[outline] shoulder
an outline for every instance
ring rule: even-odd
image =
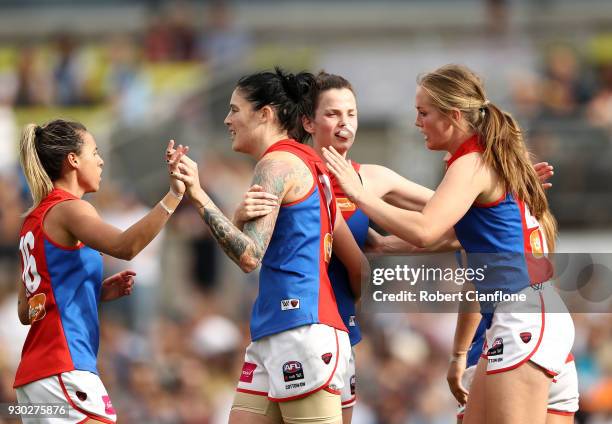
[[[77,219],[87,216],[99,216],[94,206],[90,203],[82,199],[68,199],[58,203],[51,208],[47,214],[48,218],[58,221],[65,221]]]
[[[447,170],[447,174],[451,173],[487,171],[489,170],[489,166],[485,162],[483,156],[481,152],[472,152],[465,154],[452,161]]]

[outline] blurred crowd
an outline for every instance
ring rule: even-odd
[[[242,274],[220,251],[191,206],[182,204],[163,233],[130,263],[105,258],[107,275],[129,267],[138,273],[133,296],[101,306],[101,347],[98,365],[121,422],[167,424],[226,423],[249,334],[248,319],[257,288],[257,276]],[[16,246],[22,215],[31,201],[17,163],[16,143],[18,134],[14,108],[61,106],[91,108],[102,104],[113,107],[118,121],[133,122],[147,115],[145,109],[155,97],[155,86],[146,70],[149,65],[173,63],[200,63],[213,67],[226,66],[244,55],[253,43],[248,33],[237,25],[223,2],[213,2],[204,26],[185,7],[171,7],[151,16],[147,31],[140,35],[112,36],[103,44],[80,40],[69,33],[58,34],[54,40],[0,48],[0,302],[0,402],[15,402],[12,382],[27,328],[18,322],[16,311],[16,290],[20,273]],[[558,169],[553,181],[556,188],[575,188],[580,203],[588,190],[607,189],[612,153],[612,56],[598,53],[583,55],[575,45],[557,44],[543,52],[541,69],[525,70],[517,87],[511,87],[513,112],[528,131],[530,145],[540,158],[571,162],[571,173]],[[352,421],[356,424],[439,424],[453,421],[455,406],[445,380],[455,320],[452,314],[361,314],[364,338],[357,348],[358,401]],[[576,338],[574,352],[580,380],[581,410],[575,419],[582,424],[612,423],[612,316],[600,314],[575,314]],[[208,153],[201,161],[201,179],[217,202],[230,216],[250,182],[251,163],[239,157]],[[129,186],[105,177],[102,191],[89,197],[104,218],[119,228],[126,228],[151,207]],[[608,209],[583,212],[594,225],[611,224]],[[573,142],[564,144],[550,141],[564,137]]]

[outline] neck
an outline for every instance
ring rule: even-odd
[[[75,178],[71,178],[68,176],[64,176],[52,183],[54,187],[65,191],[73,195],[78,198],[82,198],[85,192],[79,185]]]
[[[263,142],[258,144],[256,150],[251,154],[255,159],[260,160],[269,147],[281,140],[288,139],[292,138],[286,132],[282,131],[281,132],[277,132],[267,135],[263,138]]]
[[[447,150],[452,156],[457,150],[465,141],[474,136],[475,132],[471,130],[459,130],[457,136],[452,139]]]

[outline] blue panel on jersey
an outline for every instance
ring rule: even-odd
[[[57,247],[45,239],[45,251],[48,270],[54,295],[58,308],[67,343],[75,369],[89,371],[97,374],[96,360],[99,343],[99,333],[98,304],[101,290],[102,276],[102,258],[99,252],[86,246],[75,250],[65,250]]]
[[[332,255],[328,271],[336,299],[339,312],[345,325],[349,331],[351,345],[357,344],[361,339],[361,332],[356,317],[355,300],[351,290],[347,270],[339,259],[334,255]],[[359,247],[363,249],[367,236],[369,222],[369,218],[358,208],[347,221],[347,223]]]
[[[473,269],[485,267],[485,281],[473,280],[474,284],[479,291],[488,292],[500,289],[507,293],[515,293],[528,286],[530,282],[524,250],[523,230],[521,212],[517,203],[511,194],[507,194],[503,201],[493,207],[482,207],[472,206],[454,227],[458,239],[467,254],[468,266]]]
[[[319,296],[321,260],[320,256],[321,228],[321,216],[319,191],[316,187],[312,194],[298,203],[281,207],[272,237],[262,261],[259,277],[259,293],[254,305],[250,325],[252,341],[273,334],[303,325],[319,323]],[[299,305],[292,305],[290,300],[297,300]]]

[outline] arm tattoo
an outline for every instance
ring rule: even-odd
[[[211,202],[205,209],[203,215],[203,219],[209,227],[214,237],[229,257],[235,262],[239,264],[241,257],[244,253],[248,244],[245,235],[236,228],[226,216]]]
[[[243,233],[213,204],[211,203],[204,209],[203,219],[209,227],[216,240],[230,258],[240,266],[243,259],[258,263],[262,259],[273,232],[279,208],[267,215],[245,223]],[[291,165],[283,161],[268,158],[264,158],[256,166],[252,184],[260,184],[266,191],[276,195],[281,199],[284,193],[286,184],[292,173]]]

